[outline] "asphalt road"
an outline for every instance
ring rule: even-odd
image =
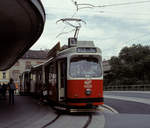
[[[118,114],[113,115],[107,114],[105,114],[106,123],[105,124],[105,128],[150,128],[150,106],[149,102],[147,102],[143,103],[144,100],[148,101],[150,97],[150,92],[123,92],[116,91],[112,92],[104,92],[104,97],[111,97],[109,98],[104,98],[104,103],[112,107],[118,111],[120,113]],[[137,98],[141,99],[139,100],[135,99]]]
[[[104,102],[119,112],[118,114],[112,113],[108,111],[102,111],[90,114],[89,113],[85,114],[81,113],[82,114],[60,114],[53,110],[50,106],[42,104],[39,101],[27,96],[15,96],[15,103],[14,105],[10,105],[8,104],[8,100],[0,100],[0,128],[88,128],[141,128],[150,128],[150,105],[131,101],[114,99],[110,98],[104,98]],[[122,93],[123,92],[118,92],[118,94],[111,92],[105,92],[105,95],[114,95],[118,97],[124,95],[124,98],[137,96],[143,95],[143,93],[135,93],[133,92],[128,95],[128,92]],[[144,97],[148,97],[148,92],[146,95],[144,92]]]
[[[105,104],[109,105],[110,106],[116,110],[120,113],[131,114],[150,114],[150,105],[136,102],[129,101],[125,101],[116,99],[112,99],[106,98],[104,100]]]

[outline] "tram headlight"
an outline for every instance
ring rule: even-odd
[[[86,89],[85,93],[86,95],[90,95],[92,92],[92,90],[90,89]]]

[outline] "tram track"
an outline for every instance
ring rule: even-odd
[[[88,119],[84,126],[81,128],[88,128],[88,127],[90,124],[92,120],[92,114],[89,114],[88,117]]]
[[[51,125],[55,123],[57,119],[58,120],[62,114],[58,114],[55,118],[40,128],[46,128]],[[92,115],[91,112],[88,116],[88,118],[86,122],[83,127],[80,128],[88,128],[88,127],[92,121]]]
[[[61,115],[62,114],[58,114],[55,118],[48,123],[41,127],[41,128],[45,128],[49,126],[55,122]]]

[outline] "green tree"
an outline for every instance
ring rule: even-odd
[[[117,84],[131,84],[146,83],[150,83],[150,46],[143,46],[139,44],[137,45],[134,44],[130,47],[124,47],[120,52],[118,57],[113,56],[112,58],[111,56],[110,62],[111,68],[111,72],[107,75],[110,77],[105,76],[106,78],[107,83],[112,84],[116,83]]]

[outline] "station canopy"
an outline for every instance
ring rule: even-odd
[[[26,0],[16,0],[18,1],[10,0],[1,0],[0,3],[0,52],[0,70],[5,70],[11,67],[18,59],[22,57],[25,52],[35,43],[42,33],[44,27],[45,19],[45,13],[44,9],[40,0],[30,0],[32,1]]]

